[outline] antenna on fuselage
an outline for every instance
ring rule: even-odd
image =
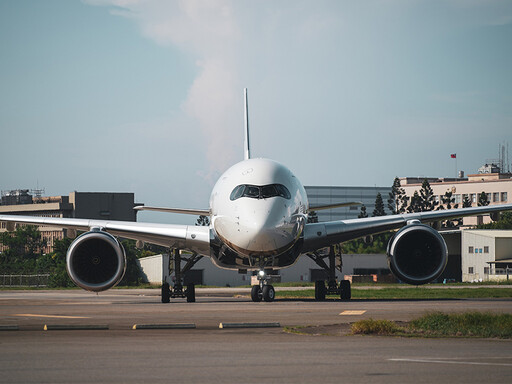
[[[244,109],[245,131],[244,152],[244,159],[247,160],[251,158],[250,153],[249,129],[248,112],[248,103],[247,88],[244,88]]]

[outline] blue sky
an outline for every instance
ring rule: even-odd
[[[49,195],[66,194],[72,191],[134,191],[138,201],[151,205],[206,208],[210,191],[219,174],[243,157],[243,87],[249,88],[252,156],[273,158],[289,166],[305,185],[391,185],[395,176],[454,176],[455,165],[449,154],[457,152],[457,168],[473,174],[486,159],[498,157],[498,144],[512,141],[512,1],[246,1],[62,0],[58,1],[0,0],[0,189],[44,187]],[[140,220],[177,221],[173,216],[144,213]]]

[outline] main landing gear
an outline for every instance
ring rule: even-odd
[[[269,279],[267,274],[261,269],[258,274],[259,285],[253,285],[251,291],[251,298],[253,302],[261,302],[262,300],[266,302],[270,302],[274,301],[275,297],[275,289],[271,284],[267,284]]]
[[[187,258],[183,258],[178,249],[172,250],[168,261],[168,265],[164,265],[164,271],[168,270],[168,274],[164,273],[164,281],[161,290],[161,299],[162,303],[169,303],[171,298],[186,298],[188,302],[195,302],[195,284],[191,283],[187,284],[185,290],[183,284],[184,278],[184,274],[194,266],[202,257],[195,254]],[[175,278],[174,286],[172,288],[167,281],[168,275],[169,277],[174,270]],[[182,259],[186,262],[182,269],[181,267],[181,263]]]
[[[342,280],[338,285],[336,278],[336,269],[342,272],[342,256],[339,247],[330,246],[328,255],[324,255],[319,252],[308,253],[307,256],[309,257],[327,273],[327,280],[319,280],[315,281],[315,300],[321,301],[326,299],[326,295],[339,295],[341,300],[351,300],[351,288],[350,281],[346,280]],[[324,260],[327,256],[329,260],[329,265],[326,264]]]

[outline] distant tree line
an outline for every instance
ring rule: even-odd
[[[66,268],[66,256],[68,248],[73,240],[68,238],[54,241],[52,253],[42,253],[46,243],[36,226],[17,226],[16,231],[0,233],[0,243],[7,248],[0,255],[0,274],[35,274],[50,273],[48,287],[70,287],[74,286],[68,276]],[[141,283],[140,271],[136,263],[136,259],[160,253],[166,252],[166,248],[145,244],[143,249],[137,249],[135,240],[122,240],[122,244],[126,253],[127,263],[125,276],[119,285],[137,285]]]

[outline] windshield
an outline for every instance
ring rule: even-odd
[[[281,197],[286,199],[290,199],[291,195],[288,189],[284,185],[280,184],[272,184],[263,186],[247,185],[239,185],[234,188],[230,196],[230,200],[234,201],[242,197],[246,197],[258,199],[263,199],[275,197]]]

